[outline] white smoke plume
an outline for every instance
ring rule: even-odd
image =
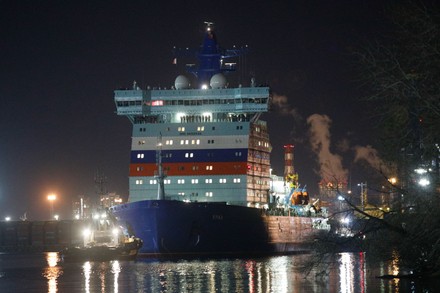
[[[342,167],[342,156],[332,153],[330,149],[331,144],[330,133],[329,129],[332,121],[327,115],[313,114],[307,118],[307,122],[310,127],[309,131],[310,133],[310,142],[313,151],[317,154],[320,167],[319,174],[320,172],[321,179],[327,182],[347,182],[347,177],[348,171]]]
[[[354,162],[359,162],[357,161],[363,160],[367,162],[371,167],[380,172],[386,175],[390,175],[391,173],[390,167],[385,164],[379,156],[377,150],[372,147],[373,146],[368,145],[366,146],[356,146],[354,147],[355,155]]]
[[[272,109],[279,113],[283,115],[290,115],[296,118],[300,118],[300,115],[297,110],[291,107],[288,103],[288,99],[286,96],[282,95],[277,95],[275,92],[272,96],[271,101],[271,105]]]

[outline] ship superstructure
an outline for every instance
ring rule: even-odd
[[[268,87],[257,87],[253,81],[249,87],[240,86],[229,89],[224,73],[233,70],[234,66],[223,61],[227,58],[236,56],[243,52],[236,50],[223,50],[218,46],[211,22],[208,23],[204,41],[196,53],[199,63],[197,69],[190,67],[193,73],[197,75],[199,83],[197,88],[192,88],[188,76],[179,75],[171,89],[140,89],[135,84],[131,90],[115,90],[115,101],[118,115],[127,116],[133,125],[129,179],[129,201],[133,202],[149,199],[158,199],[158,183],[162,177],[165,189],[165,199],[204,202],[225,202],[232,205],[251,206],[259,207],[268,203],[270,184],[270,146],[266,122],[259,119],[260,114],[267,111],[270,95]],[[160,160],[164,176],[159,175]]]
[[[119,221],[143,241],[140,253],[151,255],[201,254],[286,253],[308,250],[309,245],[324,222],[320,217],[303,218],[289,216],[311,214],[306,205],[302,211],[290,213],[299,193],[292,192],[283,197],[271,189],[270,156],[271,147],[266,123],[259,119],[261,114],[267,111],[270,98],[269,87],[256,87],[253,79],[248,86],[229,87],[224,74],[235,69],[233,63],[223,61],[243,53],[240,49],[224,50],[219,47],[210,22],[208,23],[203,43],[197,51],[175,49],[175,52],[198,57],[198,65],[187,65],[188,71],[197,77],[197,88],[191,87],[189,77],[180,74],[171,89],[139,89],[135,83],[132,90],[115,90],[115,100],[118,115],[126,116],[133,123],[129,184],[129,202],[111,207],[110,210]],[[272,210],[266,209],[271,199]],[[285,162],[292,163],[293,156]],[[300,204],[307,204],[305,199]]]

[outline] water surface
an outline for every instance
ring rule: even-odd
[[[422,281],[418,280],[378,279],[377,275],[397,273],[399,269],[396,262],[371,266],[366,263],[364,254],[343,253],[337,256],[335,263],[329,266],[316,267],[308,275],[297,269],[309,255],[280,256],[256,258],[177,259],[167,260],[140,258],[135,261],[79,262],[63,262],[57,252],[41,254],[0,254],[0,292],[137,292],[195,292],[247,292],[251,293],[260,292],[288,293],[293,292],[402,292],[439,292],[433,289],[440,288],[439,280]]]

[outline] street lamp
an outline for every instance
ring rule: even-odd
[[[50,203],[50,219],[53,219],[54,213],[54,202],[56,199],[56,195],[54,194],[49,194],[47,198]]]

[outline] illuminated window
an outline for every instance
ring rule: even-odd
[[[198,126],[197,129],[197,131],[204,131],[204,126]]]
[[[145,144],[145,140],[139,140],[138,143],[138,145],[144,145]]]
[[[220,178],[219,181],[219,183],[223,183],[221,184],[226,183],[226,179],[224,178]]]
[[[192,179],[191,182],[193,184],[198,184],[198,179]]]
[[[141,180],[136,180],[135,184],[136,182],[136,185],[139,185],[143,184],[143,180],[139,179]]]
[[[193,153],[185,153],[185,158],[193,158]]]
[[[189,140],[185,140],[185,145],[188,145],[189,144]]]
[[[235,156],[238,157],[242,156],[242,153],[240,152],[235,152]]]
[[[154,106],[163,106],[163,100],[154,100],[156,101],[152,101],[151,105]]]
[[[150,179],[150,184],[157,184],[157,180],[156,179],[152,179],[151,181]]]
[[[173,145],[173,140],[166,140],[166,143],[164,144],[169,145]]]
[[[233,181],[235,183],[240,183],[241,179],[240,181],[240,178],[234,178]]]
[[[178,127],[178,131],[181,132],[185,131],[185,127]]]
[[[206,165],[206,170],[213,170],[213,166],[212,165],[208,165],[207,167]]]
[[[137,158],[141,159],[144,158],[144,154],[143,153],[139,153],[138,155],[137,153]]]
[[[136,171],[143,171],[144,168],[141,166],[137,166],[136,169]]]
[[[184,140],[180,140],[180,145],[184,145]]]
[[[213,196],[213,192],[206,192],[205,195],[207,197],[212,197]]]
[[[185,180],[183,179],[178,179],[178,184],[185,184]]]
[[[207,184],[211,184],[212,183],[212,179],[205,179],[205,183]]]
[[[169,179],[165,179],[164,182],[164,184],[171,184],[171,180]]]

